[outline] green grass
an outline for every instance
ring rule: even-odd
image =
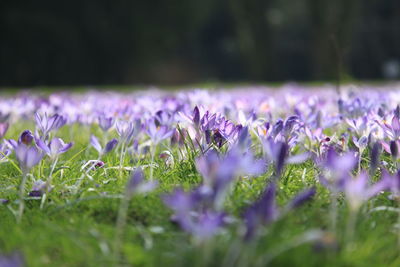
[[[118,170],[105,168],[119,165],[119,156],[115,153],[108,155],[103,159],[106,165],[93,173],[93,180],[85,179],[78,193],[74,195],[68,187],[74,184],[81,175],[80,167],[89,159],[97,159],[97,154],[93,148],[87,147],[90,133],[99,133],[99,129],[75,125],[71,128],[65,127],[57,134],[65,140],[75,142],[73,149],[62,155],[53,178],[54,190],[50,193],[43,209],[40,209],[40,200],[27,200],[25,212],[21,224],[17,224],[14,216],[6,205],[0,205],[0,249],[1,253],[22,252],[28,266],[112,266],[116,265],[155,266],[230,266],[230,260],[234,260],[236,266],[254,266],[257,262],[264,267],[266,263],[260,259],[293,243],[293,238],[311,230],[328,230],[330,223],[329,218],[330,200],[328,191],[316,182],[316,167],[310,162],[287,167],[278,185],[277,202],[282,207],[305,187],[317,185],[317,194],[314,200],[291,212],[286,216],[265,227],[256,241],[251,243],[243,243],[238,236],[239,227],[231,226],[205,244],[198,244],[170,220],[171,212],[163,203],[160,197],[178,186],[190,189],[201,182],[201,177],[197,172],[192,158],[179,161],[177,148],[173,153],[175,157],[175,166],[169,166],[156,156],[157,167],[153,175],[159,182],[158,190],[147,195],[134,196],[129,205],[127,223],[122,240],[122,257],[120,262],[115,262],[112,249],[116,231],[115,226],[120,200],[130,173],[125,170],[120,177]],[[338,227],[336,236],[326,232],[326,238],[320,241],[302,244],[276,254],[269,263],[273,266],[400,266],[400,257],[396,231],[397,214],[390,211],[369,212],[373,206],[397,206],[385,195],[381,195],[367,202],[358,214],[354,239],[350,244],[344,241],[348,209],[342,196],[339,200]],[[261,194],[271,176],[271,171],[259,177],[239,179],[225,204],[230,213],[240,217],[244,209]],[[0,198],[10,199],[11,203],[16,200],[21,175],[14,165],[8,162],[0,165]],[[46,159],[31,172],[35,178],[45,180],[50,170],[50,161]],[[134,166],[150,163],[150,156],[139,158],[126,155],[124,166]],[[16,138],[23,128],[33,129],[33,124],[22,123],[12,126],[5,138]],[[149,168],[144,168],[145,174],[149,176]],[[10,160],[16,161],[13,155]],[[26,188],[31,186],[31,180]]]

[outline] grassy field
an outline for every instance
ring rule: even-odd
[[[21,201],[18,194],[23,175],[21,161],[13,150],[0,164],[0,222],[0,258],[21,257],[27,266],[177,266],[400,266],[400,236],[398,203],[388,188],[362,201],[360,208],[352,209],[348,191],[341,190],[335,195],[319,181],[325,170],[312,155],[297,164],[286,162],[281,175],[277,177],[277,163],[267,160],[261,139],[255,132],[249,131],[248,139],[252,143],[244,149],[254,153],[254,161],[264,161],[264,170],[253,177],[244,173],[235,176],[230,183],[228,193],[224,198],[221,210],[229,215],[224,223],[207,238],[188,231],[173,219],[174,211],[165,201],[167,196],[174,194],[176,188],[181,187],[188,193],[206,182],[203,173],[199,170],[198,159],[208,156],[205,150],[214,151],[224,157],[238,143],[237,139],[219,146],[216,137],[209,143],[192,138],[184,123],[174,119],[166,124],[180,137],[181,145],[171,143],[171,136],[158,142],[154,141],[147,132],[147,120],[152,118],[159,107],[150,108],[142,113],[143,131],[136,136],[139,148],[130,140],[124,145],[122,138],[114,128],[104,131],[98,126],[97,113],[88,113],[92,119],[85,123],[69,120],[67,124],[52,132],[43,140],[47,143],[56,136],[67,142],[75,142],[67,152],[57,155],[57,161],[43,153],[41,161],[27,171],[27,183],[24,189],[25,208],[20,222],[16,211]],[[256,235],[249,240],[244,237],[247,230],[245,211],[261,197],[268,186],[276,183],[276,205],[281,215],[266,223],[259,223]],[[10,139],[17,140],[23,130],[30,130],[37,139],[40,133],[31,113],[14,114],[10,110],[9,128],[2,140],[3,145]],[[158,181],[155,189],[148,192],[128,194],[129,182],[137,167],[143,169],[145,182]],[[372,176],[372,184],[380,183],[383,168],[394,174],[397,170],[397,159],[381,149],[379,164]],[[343,120],[336,124],[322,129],[324,136],[330,136],[332,148],[341,142],[339,138],[344,132],[357,137]],[[360,168],[355,167],[351,171],[350,180],[358,176],[361,170],[371,171],[371,142],[361,151]],[[119,142],[113,150],[101,156],[91,144],[91,135],[97,136],[101,144],[115,137]],[[307,188],[316,188],[316,193],[301,205],[287,209],[294,197]],[[314,148],[305,146],[307,139],[299,138],[297,142],[289,147],[287,157],[303,152],[312,153]],[[37,196],[28,196],[36,180],[50,181],[52,190],[43,191]],[[274,124],[278,112],[285,119],[293,110],[285,111],[278,105],[269,121]],[[90,160],[102,160],[104,166],[88,170],[81,167]],[[346,141],[346,148],[337,155],[352,151],[358,151],[350,136]],[[132,112],[114,116],[119,120],[131,120]],[[393,115],[393,109],[389,107],[385,110],[388,122]],[[185,112],[190,116],[197,101],[193,101]],[[257,112],[257,118],[269,117],[265,113]],[[227,115],[235,123],[239,123],[237,116]],[[36,107],[32,109],[43,115],[43,109]],[[36,147],[38,141],[34,139],[29,145]],[[301,127],[298,136],[305,136]],[[227,163],[224,168],[236,168]],[[130,110],[135,108],[129,103]],[[378,110],[371,107],[371,112]]]

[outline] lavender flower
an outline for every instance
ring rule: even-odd
[[[18,140],[18,143],[22,143],[29,146],[30,145],[31,145],[34,138],[34,137],[31,131],[30,130],[26,130],[22,132]]]
[[[40,162],[43,156],[43,154],[34,146],[28,146],[23,143],[19,144],[18,145],[15,149],[16,156],[19,163],[22,171],[26,174],[27,173],[36,165]]]
[[[390,144],[390,153],[395,160],[399,157],[399,151],[398,140],[397,142],[395,141],[391,141]]]
[[[285,142],[279,141],[275,141],[271,138],[268,138],[263,144],[264,152],[268,163],[272,163],[275,168],[275,176],[279,178],[281,175],[285,165],[287,163],[297,164],[305,161],[309,157],[308,153],[305,153],[294,156],[289,156],[289,145]]]
[[[310,200],[314,197],[316,193],[316,189],[315,187],[311,187],[304,190],[294,197],[287,207],[289,209],[293,209],[298,207],[302,205],[306,202]]]
[[[114,118],[110,117],[107,117],[103,115],[101,117],[100,115],[98,119],[100,128],[105,132],[106,132],[113,126],[115,121]]]
[[[35,139],[36,143],[40,149],[42,149],[46,154],[50,156],[50,158],[54,159],[59,156],[58,155],[66,152],[73,146],[73,142],[66,144],[65,144],[63,140],[60,138],[53,138],[47,145],[45,142],[38,138]]]
[[[196,105],[193,111],[193,124],[197,127],[199,127],[200,121],[200,114],[199,110],[197,106]]]
[[[145,182],[144,178],[144,174],[141,168],[137,167],[133,172],[127,184],[126,189],[127,194],[130,196],[134,194],[146,193],[152,191],[156,188],[158,183],[154,181]]]
[[[36,113],[35,116],[36,121],[36,125],[41,134],[45,139],[51,131],[57,130],[66,124],[67,121],[66,118],[60,115],[56,114],[50,117],[48,117],[46,113],[43,117]]]
[[[370,154],[371,161],[370,166],[371,164],[371,173],[373,174],[379,165],[379,161],[381,150],[382,148],[380,143],[377,142],[373,144]]]
[[[190,193],[184,193],[181,189],[177,189],[173,194],[164,197],[164,203],[175,211],[173,219],[175,221],[180,225],[183,230],[191,234],[199,241],[204,241],[210,238],[219,232],[219,231],[225,224],[227,216],[224,212],[220,212],[214,211],[206,207],[200,209],[202,200],[203,202],[204,200],[203,196],[198,195],[199,191],[194,191]]]
[[[7,131],[9,127],[9,123],[5,122],[0,122],[0,139],[4,137],[7,132]]]
[[[162,125],[158,126],[156,125],[156,121],[157,120],[153,119],[149,121],[148,121],[147,125],[148,125],[147,133],[154,144],[157,144],[173,135],[174,131],[168,128],[168,126]]]
[[[208,152],[206,155],[196,159],[196,165],[197,169],[203,176],[205,186],[210,188],[213,193],[214,203],[219,208],[222,204],[230,185],[236,177],[243,175],[248,175],[253,176],[261,174],[265,169],[264,162],[260,160],[256,160],[250,152],[242,154],[238,149],[232,149],[225,157],[221,157],[213,150]]]
[[[36,180],[38,181],[35,181],[30,192],[29,191],[29,196],[32,197],[38,197],[38,198],[42,197],[43,194],[51,190],[52,189],[50,185],[47,183],[41,180]]]
[[[115,148],[118,143],[118,140],[114,139],[113,139],[107,143],[105,147],[103,149],[96,136],[92,135],[91,135],[90,139],[90,143],[98,152],[100,156],[101,156],[110,152]]]
[[[360,208],[362,204],[368,200],[382,191],[386,190],[390,188],[391,183],[387,176],[383,176],[383,179],[374,184],[369,186],[367,173],[363,172],[357,177],[353,178],[349,177],[345,182],[344,187],[345,196],[351,210],[356,212]]]
[[[400,116],[398,112],[397,111],[399,107],[397,107],[394,112],[394,116],[393,116],[390,124],[386,123],[388,122],[380,123],[377,119],[376,121],[382,128],[385,132],[388,137],[393,140],[398,140],[400,137]]]
[[[246,230],[244,238],[247,242],[251,240],[256,236],[258,230],[262,225],[266,225],[274,221],[291,210],[299,207],[305,203],[313,198],[316,192],[315,187],[309,188],[304,190],[297,195],[289,202],[284,209],[280,211],[276,205],[276,187],[275,183],[271,183],[265,190],[260,199],[255,201],[252,205],[247,208],[244,214],[244,219],[246,227]]]
[[[275,203],[276,187],[274,183],[271,183],[266,189],[262,195],[260,199],[255,202],[245,211],[244,218],[246,226],[245,240],[249,240],[253,238],[256,234],[257,228],[262,224],[266,224],[271,222],[275,220],[278,215],[278,211]]]
[[[10,255],[0,255],[0,266],[3,267],[23,267],[24,265],[24,261],[22,256],[18,253],[14,253]]]
[[[130,142],[133,136],[134,132],[134,124],[131,122],[122,121],[118,121],[116,124],[116,126],[117,132],[120,137],[120,139],[122,143],[126,143]]]
[[[325,170],[325,174],[319,177],[321,184],[325,186],[332,191],[337,192],[343,189],[344,184],[350,173],[355,167],[358,161],[358,158],[355,153],[349,152],[342,154],[337,153],[333,148],[329,149],[323,162],[319,163]]]
[[[400,171],[397,171],[394,175],[390,175],[386,170],[382,170],[382,180],[387,181],[389,185],[389,188],[392,193],[393,197],[398,201],[400,201]]]

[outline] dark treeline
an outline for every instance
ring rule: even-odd
[[[136,1],[130,0],[98,0],[40,1],[2,0],[0,4],[0,85],[6,86],[105,84],[156,83],[184,83],[211,80],[236,81],[255,81],[314,80],[335,79],[339,70],[341,75],[361,79],[395,78],[399,74],[400,48],[400,0],[201,0]]]

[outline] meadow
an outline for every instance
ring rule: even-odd
[[[400,85],[343,86],[339,88],[323,85],[310,88],[290,84],[277,88],[245,86],[219,90],[193,89],[166,91],[158,90],[53,92],[15,91],[0,95],[0,266],[160,266],[308,266],[400,266]]]

